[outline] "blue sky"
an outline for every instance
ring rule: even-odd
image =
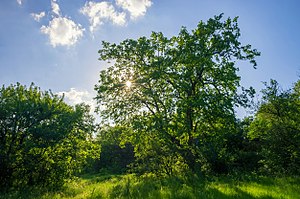
[[[0,85],[8,85],[18,82],[28,85],[33,82],[44,90],[50,89],[55,93],[65,92],[67,100],[71,103],[78,103],[84,101],[92,104],[91,98],[95,95],[93,89],[98,79],[99,71],[105,68],[106,64],[99,61],[97,52],[101,47],[101,41],[119,42],[127,38],[137,38],[141,36],[149,36],[152,31],[160,31],[169,37],[178,33],[181,26],[186,26],[189,30],[194,29],[200,20],[205,21],[215,15],[224,14],[225,18],[239,16],[239,25],[242,33],[241,40],[244,44],[251,44],[263,54],[257,60],[259,65],[255,71],[248,63],[240,63],[240,74],[242,78],[242,86],[252,86],[259,91],[263,86],[262,82],[267,81],[271,78],[278,80],[284,89],[291,87],[293,83],[299,79],[300,71],[300,0],[253,0],[249,1],[235,0],[108,0],[101,1],[97,0],[90,1],[82,0],[1,0],[0,5]]]

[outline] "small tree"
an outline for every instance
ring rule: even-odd
[[[300,111],[299,84],[299,80],[295,85],[294,89],[285,91],[281,90],[278,84],[275,80],[271,80],[270,84],[264,84],[267,86],[263,91],[263,100],[253,121],[250,127],[250,132],[249,136],[253,139],[259,139],[262,148],[261,153],[263,157],[262,162],[266,170],[272,173],[285,173],[300,174]]]
[[[78,105],[74,108],[63,102],[63,99],[49,92],[43,92],[33,84],[28,88],[18,83],[18,84],[0,88],[0,183],[2,188],[13,186],[17,187],[26,185],[59,186],[68,178],[78,171],[84,162],[87,156],[93,156],[95,149],[91,141],[91,137],[93,130],[93,122],[91,116],[88,114],[89,110],[87,106],[83,105]]]
[[[167,38],[161,33],[152,32],[150,38],[142,37],[136,40],[128,39],[117,45],[103,42],[103,48],[99,50],[100,60],[113,61],[114,65],[101,72],[99,82],[94,89],[98,92],[97,99],[102,119],[132,128],[132,132],[123,136],[135,146],[137,159],[149,166],[149,161],[164,165],[174,165],[187,164],[190,169],[195,172],[199,171],[201,165],[218,163],[223,149],[219,148],[223,133],[231,131],[235,128],[235,118],[234,107],[247,104],[247,92],[253,95],[253,89],[248,90],[242,95],[238,95],[240,78],[237,74],[238,68],[235,61],[248,60],[256,67],[255,57],[260,54],[249,45],[244,46],[239,42],[240,32],[237,22],[237,18],[221,21],[222,14],[206,21],[207,23],[201,21],[191,33],[183,27],[178,36]]]

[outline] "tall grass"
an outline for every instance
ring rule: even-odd
[[[231,176],[221,177],[216,177],[204,180],[194,176],[186,177],[178,177],[158,178],[151,175],[140,177],[131,174],[129,175],[86,175],[69,182],[62,190],[54,192],[47,192],[37,189],[1,194],[0,198],[7,199],[20,198],[65,199],[80,199],[84,198],[91,199],[114,198],[151,198],[155,199],[160,198],[168,198],[173,199],[186,198],[221,199],[242,198],[251,199],[255,198],[266,199],[300,199],[300,177],[285,177],[279,178],[259,177],[236,178]]]

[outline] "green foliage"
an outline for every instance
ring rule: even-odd
[[[33,84],[28,88],[18,83],[18,84],[0,88],[0,184],[1,188],[16,187],[20,187],[28,185],[35,185],[53,187],[58,187],[63,184],[65,179],[70,178],[75,172],[79,172],[82,165],[88,156],[94,156],[94,152],[97,147],[92,144],[93,119],[89,114],[89,108],[83,104],[72,107],[63,102],[63,99],[49,92],[43,92]]]
[[[253,139],[259,140],[261,147],[261,153],[264,157],[260,162],[264,165],[264,169],[272,173],[281,173],[300,174],[300,107],[300,102],[298,86],[300,81],[297,82],[293,90],[282,91],[279,87],[278,83],[273,79],[268,86],[266,83],[266,89],[263,90],[263,100],[259,108],[253,123],[251,123],[249,136]]]
[[[248,60],[256,67],[255,57],[261,54],[249,45],[242,45],[239,41],[240,32],[237,22],[237,18],[222,21],[222,15],[218,15],[206,22],[200,21],[197,28],[190,32],[183,27],[178,35],[168,38],[161,33],[153,32],[149,38],[143,37],[136,40],[130,39],[125,40],[119,44],[112,44],[104,42],[101,50],[99,50],[100,60],[113,61],[113,65],[105,70],[101,71],[99,83],[95,87],[97,94],[98,110],[104,121],[131,128],[131,131],[122,134],[122,138],[134,146],[138,166],[147,171],[163,171],[168,174],[184,171],[186,167],[196,172],[213,170],[218,172],[224,165],[227,159],[224,147],[224,135],[231,132],[236,132],[236,122],[234,110],[234,106],[248,106],[248,96],[253,95],[254,89],[242,89],[242,93],[238,94],[240,78],[237,74],[238,68],[236,64],[242,60]],[[132,85],[127,84],[129,80]]]

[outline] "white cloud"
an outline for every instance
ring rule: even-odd
[[[51,2],[52,12],[57,15],[60,16],[60,8],[57,2],[55,1],[57,0],[51,0]]]
[[[128,11],[129,11],[130,15],[132,19],[135,19],[139,17],[144,16],[147,10],[152,4],[151,0],[116,0],[116,4],[122,8]]]
[[[17,0],[17,3],[20,5],[22,5],[22,0]]]
[[[123,12],[117,12],[114,7],[113,5],[112,5],[108,2],[87,2],[84,7],[80,8],[80,12],[88,17],[91,25],[90,26],[90,31],[93,32],[97,26],[102,25],[105,21],[109,20],[113,22],[114,24],[122,26],[126,24],[126,14]]]
[[[41,19],[42,18],[45,16],[45,12],[41,12],[39,13],[31,13],[31,15],[35,21],[39,22]]]
[[[84,103],[90,106],[91,110],[91,112],[94,112],[96,105],[96,103],[91,94],[87,91],[79,91],[74,88],[71,88],[70,91],[68,91],[58,92],[57,95],[62,96],[64,95],[64,99],[66,102],[67,103],[71,105],[75,105],[77,104]]]
[[[54,47],[61,45],[62,46],[69,46],[74,45],[83,35],[84,28],[81,28],[81,25],[76,23],[70,19],[63,17],[56,17],[58,18],[54,18],[50,21],[48,26],[42,26],[40,30],[41,30],[41,32],[49,36],[50,44]]]
[[[50,22],[48,26],[42,26],[40,30],[41,30],[41,32],[49,36],[50,44],[54,47],[61,45],[59,46],[71,46],[75,44],[83,35],[84,28],[82,28],[80,24],[77,24],[72,20],[66,17],[62,17],[60,10],[60,8],[57,2],[57,0],[51,0],[51,4],[52,12],[53,13],[55,14]]]

